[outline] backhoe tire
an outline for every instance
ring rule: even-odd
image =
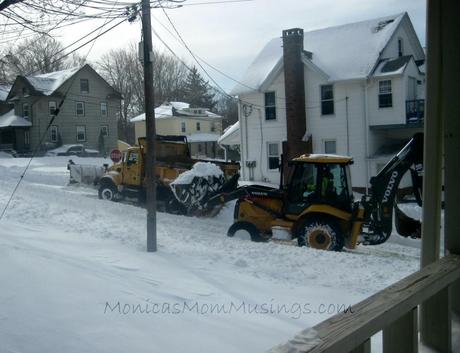
[[[341,251],[344,245],[344,237],[339,225],[335,219],[331,217],[319,216],[317,217],[307,217],[301,220],[297,228],[298,244],[300,246],[305,246],[316,249],[332,251]]]
[[[111,201],[117,201],[117,197],[118,191],[115,185],[108,183],[103,183],[99,188],[98,193],[99,199],[101,199]]]
[[[234,237],[237,232],[242,231],[248,233],[247,240],[250,240],[256,242],[263,242],[264,240],[261,236],[259,231],[255,225],[249,222],[243,221],[239,221],[235,223],[228,229],[227,236],[232,237]]]

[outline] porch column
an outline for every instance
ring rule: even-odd
[[[449,1],[427,0],[427,7],[427,80],[425,128],[424,155],[423,214],[421,260],[421,268],[439,259],[440,247],[442,164],[443,130],[443,92],[445,69],[443,65],[445,46],[445,37],[448,32],[444,30],[447,13],[444,6]],[[420,332],[422,342],[435,349],[444,352],[451,352],[451,328],[448,290],[444,290],[432,297],[420,306]]]
[[[447,34],[442,39],[443,80],[442,85],[442,89],[444,100],[442,113],[444,120],[444,137],[445,165],[444,177],[445,193],[445,224],[444,228],[445,236],[445,247],[446,253],[460,254],[460,162],[460,101],[456,89],[460,80],[460,71],[458,67],[460,60],[460,51],[459,47],[460,39],[460,35],[458,29],[458,13],[459,7],[457,2],[447,1],[441,1],[442,5],[442,33]],[[460,314],[460,283],[452,286],[451,291],[452,309]]]

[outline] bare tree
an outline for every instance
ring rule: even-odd
[[[44,37],[39,40],[35,38],[26,39],[3,54],[0,64],[0,80],[3,83],[12,83],[17,75],[33,75],[47,73],[64,69],[76,66],[81,66],[83,63],[83,59],[74,53],[72,56],[65,56],[64,46],[58,41],[50,37]]]
[[[103,56],[98,64],[98,70],[105,79],[116,89],[121,93],[123,97],[120,121],[119,124],[120,137],[129,141],[132,134],[132,127],[129,123],[129,119],[144,112],[144,96],[143,67],[138,58],[138,46],[134,43],[132,43],[124,48],[112,50]],[[183,98],[181,94],[187,74],[187,70],[185,66],[175,58],[155,50],[154,55],[154,74],[155,102],[162,103],[166,101],[179,100]]]

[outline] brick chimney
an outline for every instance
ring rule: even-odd
[[[304,74],[304,65],[301,59],[302,54],[304,50],[303,41],[304,43],[303,29],[297,28],[284,30],[282,33],[283,43],[283,55],[286,104],[287,141],[283,145],[283,153],[285,162],[302,154],[308,153],[312,153],[312,146],[311,139],[307,142],[302,141],[307,130],[306,121],[305,89]]]

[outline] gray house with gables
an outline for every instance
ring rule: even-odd
[[[39,143],[40,139],[44,136],[43,142],[49,145],[61,143],[66,144],[83,144],[86,148],[99,149],[102,134],[106,152],[116,147],[118,138],[117,119],[120,109],[121,95],[112,87],[88,64],[80,68],[75,68],[33,76],[18,76],[10,90],[3,104],[9,105],[9,110],[0,117],[0,145],[10,144],[17,152],[27,152],[34,151]],[[65,98],[59,113],[47,132],[47,127],[63,98]]]

